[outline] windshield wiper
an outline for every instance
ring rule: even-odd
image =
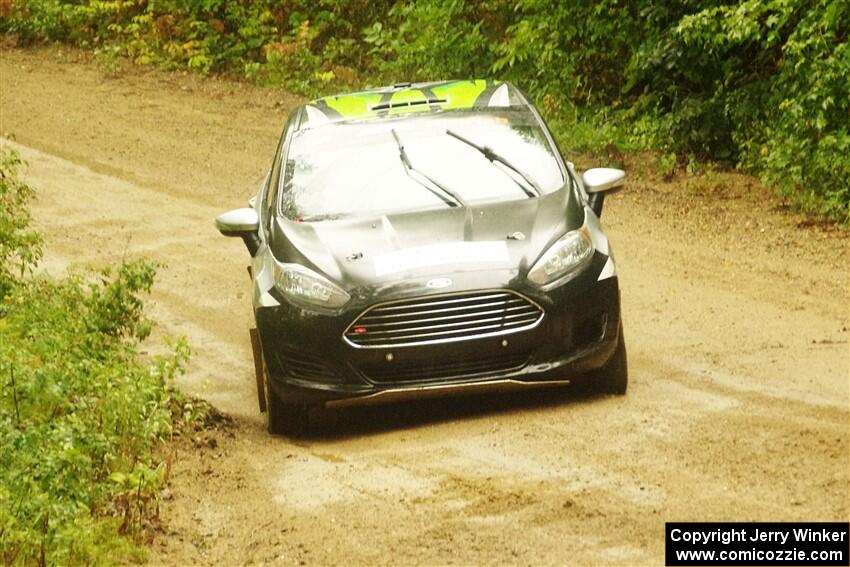
[[[487,146],[479,145],[451,130],[446,129],[446,133],[451,136],[479,151],[483,156],[491,162],[499,162],[519,175],[526,183],[528,187],[522,185],[512,176],[508,174],[529,197],[541,196],[542,192],[538,184],[524,172],[491,148]]]
[[[466,206],[466,203],[458,194],[435,181],[434,179],[413,167],[405,150],[404,146],[394,128],[391,131],[399,150],[399,156],[409,177],[416,180],[420,184],[438,197],[451,207]],[[435,190],[426,183],[412,176],[411,172],[420,176],[441,191]]]

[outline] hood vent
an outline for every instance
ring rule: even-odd
[[[375,104],[370,107],[370,111],[379,111],[400,108],[405,108],[424,105],[441,104],[447,103],[449,99],[437,98],[432,98],[430,99],[394,102],[390,101]]]

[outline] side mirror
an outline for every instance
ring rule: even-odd
[[[610,193],[621,189],[624,183],[626,174],[622,170],[611,168],[593,168],[583,172],[582,179],[586,190],[589,195],[588,203],[597,216],[601,216],[606,191]]]
[[[259,248],[260,243],[259,236],[259,217],[256,211],[250,208],[242,208],[229,211],[218,216],[215,221],[216,227],[224,236],[231,237],[241,237],[252,256],[254,256]]]

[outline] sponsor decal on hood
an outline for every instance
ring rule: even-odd
[[[408,271],[408,270],[441,265],[460,264],[468,265],[479,263],[503,263],[509,260],[507,245],[504,241],[480,241],[476,242],[455,242],[435,244],[404,249],[374,257],[375,271],[377,276],[381,276]]]

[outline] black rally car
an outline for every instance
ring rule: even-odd
[[[289,116],[267,176],[251,207],[222,214],[215,222],[222,235],[242,237],[252,257],[253,300],[256,328],[252,333],[261,406],[273,434],[304,428],[310,407],[356,404],[451,393],[550,386],[586,378],[607,393],[625,394],[627,370],[616,268],[609,243],[598,221],[606,191],[620,187],[625,174],[612,168],[590,169],[580,176],[564,161],[539,113],[512,84],[498,81],[457,81],[423,84],[405,84],[319,99],[296,108]]]

